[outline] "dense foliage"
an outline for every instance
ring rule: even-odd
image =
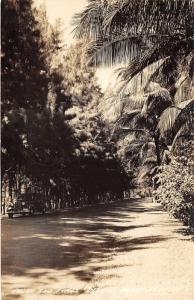
[[[68,74],[64,74],[64,81],[69,83],[66,90],[71,97],[73,104],[71,108],[65,112],[65,116],[70,119],[68,124],[74,128],[75,136],[79,144],[75,151],[76,157],[71,174],[71,179],[74,184],[73,188],[78,198],[80,193],[82,194],[86,193],[86,197],[90,203],[106,200],[121,199],[123,196],[123,190],[128,190],[130,186],[130,182],[129,178],[122,168],[116,153],[116,148],[113,142],[110,141],[110,130],[107,125],[103,120],[99,112],[99,102],[103,100],[103,95],[98,86],[94,74],[94,69],[86,65],[85,46],[84,41],[82,41],[69,49],[65,57],[64,70],[68,70]]]
[[[189,141],[185,146],[181,146],[182,150],[182,154],[179,148],[179,156],[172,156],[169,164],[165,164],[159,168],[159,172],[154,178],[154,183],[155,189],[154,193],[155,200],[161,203],[173,216],[182,220],[184,224],[194,226],[194,177],[191,171],[190,167],[191,167],[190,163],[192,163],[191,158],[191,152],[193,151],[194,143]],[[188,151],[190,152],[187,157]],[[187,153],[184,151],[187,150]]]
[[[92,67],[87,67],[84,61],[84,48],[83,43],[69,49],[65,49],[61,36],[60,21],[53,27],[48,22],[44,6],[39,10],[33,8],[31,0],[17,1],[2,1],[2,152],[2,185],[4,210],[9,201],[17,201],[21,194],[35,193],[44,201],[48,208],[55,207],[61,207],[78,205],[102,201],[108,197],[112,200],[110,191],[114,185],[116,193],[123,197],[123,189],[129,187],[128,177],[122,169],[118,160],[115,155],[116,151],[112,144],[108,140],[108,129],[97,112],[97,105],[102,94],[97,84]],[[107,187],[103,183],[107,181]]]

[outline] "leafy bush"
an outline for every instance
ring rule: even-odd
[[[180,219],[186,225],[194,225],[194,212],[193,208],[194,200],[194,178],[189,169],[188,161],[182,156],[178,158],[173,157],[170,164],[161,166],[158,173],[154,178],[155,187],[158,186],[154,191],[154,197],[156,201],[161,203],[164,207],[167,210],[175,217]]]

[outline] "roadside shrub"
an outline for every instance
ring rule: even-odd
[[[167,211],[176,218],[178,218],[186,225],[194,226],[194,211],[193,207],[194,203],[194,176],[190,172],[188,162],[184,157],[178,157],[180,158],[173,157],[170,164],[161,166],[157,174],[154,178],[155,184],[157,187],[154,191],[154,200],[162,204]]]

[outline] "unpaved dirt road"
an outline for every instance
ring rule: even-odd
[[[3,299],[10,300],[59,300],[65,299],[75,300],[129,300],[155,300],[194,300],[194,244],[192,235],[184,235],[185,228],[177,221],[169,217],[167,213],[163,212],[158,204],[153,203],[148,199],[137,199],[106,205],[102,205],[69,211],[59,215],[38,216],[9,219],[2,219],[2,271]]]

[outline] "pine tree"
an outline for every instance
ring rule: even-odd
[[[10,186],[10,192],[15,183],[16,175],[20,174],[33,184],[38,184],[40,188],[44,188],[44,184],[48,183],[51,175],[56,178],[64,175],[65,164],[69,161],[74,147],[74,140],[71,129],[65,122],[65,116],[56,110],[54,117],[48,108],[49,91],[56,93],[57,102],[60,95],[62,78],[57,70],[53,71],[49,63],[56,53],[59,46],[59,41],[57,29],[48,31],[49,40],[45,41],[43,29],[37,19],[37,12],[33,9],[31,0],[16,1],[8,0],[2,2],[2,166],[3,174],[2,179],[8,178]],[[59,79],[57,83],[54,79],[54,75]],[[46,19],[44,24],[48,25]],[[55,49],[54,54],[51,50]]]
[[[44,108],[47,99],[48,87],[48,79],[44,53],[44,45],[38,25],[33,14],[32,5],[32,1],[28,0],[20,1],[2,0],[2,51],[3,55],[2,62],[2,77],[3,91],[2,95],[3,109],[7,110],[21,108],[31,108],[40,111]]]

